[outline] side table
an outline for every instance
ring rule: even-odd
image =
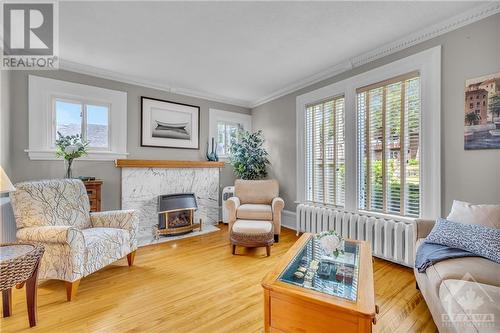
[[[3,312],[3,317],[10,317],[12,309],[12,297],[11,288],[16,285],[25,284],[26,288],[27,304],[28,314],[30,327],[36,326],[37,317],[37,287],[38,269],[41,258],[44,252],[44,248],[41,244],[21,243],[9,243],[7,244],[0,244],[0,289],[2,290]]]

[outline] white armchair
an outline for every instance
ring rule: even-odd
[[[285,204],[282,198],[279,197],[279,184],[277,180],[236,180],[235,185],[235,195],[226,201],[226,205],[228,209],[229,217],[229,231],[234,223],[237,219],[252,220],[260,220],[271,221],[273,225],[274,235],[275,242],[279,241],[279,237],[281,229],[281,214]]]
[[[137,243],[138,218],[136,212],[132,210],[89,213],[90,207],[85,187],[80,180],[72,179],[55,179],[20,183],[16,185],[16,191],[10,194],[12,205],[17,226],[17,240],[43,243],[45,247],[45,253],[40,264],[39,275],[40,279],[57,279],[66,281],[67,295],[68,301],[75,298],[80,279],[127,255],[129,267],[133,264]]]

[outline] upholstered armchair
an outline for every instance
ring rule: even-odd
[[[277,180],[236,180],[235,185],[235,195],[227,200],[226,204],[229,214],[229,229],[231,230],[232,226],[237,219],[250,220],[263,220],[272,221],[273,225],[275,242],[278,242],[281,228],[281,214],[284,207],[284,203],[283,199],[279,197],[279,184]]]
[[[72,300],[76,295],[80,279],[127,255],[129,267],[133,264],[137,243],[136,237],[138,226],[138,220],[136,212],[132,210],[89,213],[90,209],[88,196],[84,185],[79,179],[56,179],[17,183],[16,190],[10,194],[13,209],[17,227],[17,237],[19,241],[39,242],[45,246],[45,252],[39,268],[39,279],[56,279],[66,281],[67,297],[68,301]]]

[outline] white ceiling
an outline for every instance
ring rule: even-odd
[[[141,82],[148,82],[157,87],[170,87],[172,91],[202,96],[210,96],[242,105],[253,105],[258,101],[355,56],[362,54],[473,8],[478,2],[252,2],[147,2],[60,2],[60,57],[75,68],[88,66]]]

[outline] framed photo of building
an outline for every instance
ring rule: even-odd
[[[466,150],[487,149],[500,149],[500,73],[496,73],[478,78],[467,80],[465,90],[464,121],[464,147]]]
[[[200,129],[199,125],[200,107],[191,105],[173,102],[147,97],[141,97],[141,146],[150,147],[178,148],[185,149],[199,149],[199,133]]]

